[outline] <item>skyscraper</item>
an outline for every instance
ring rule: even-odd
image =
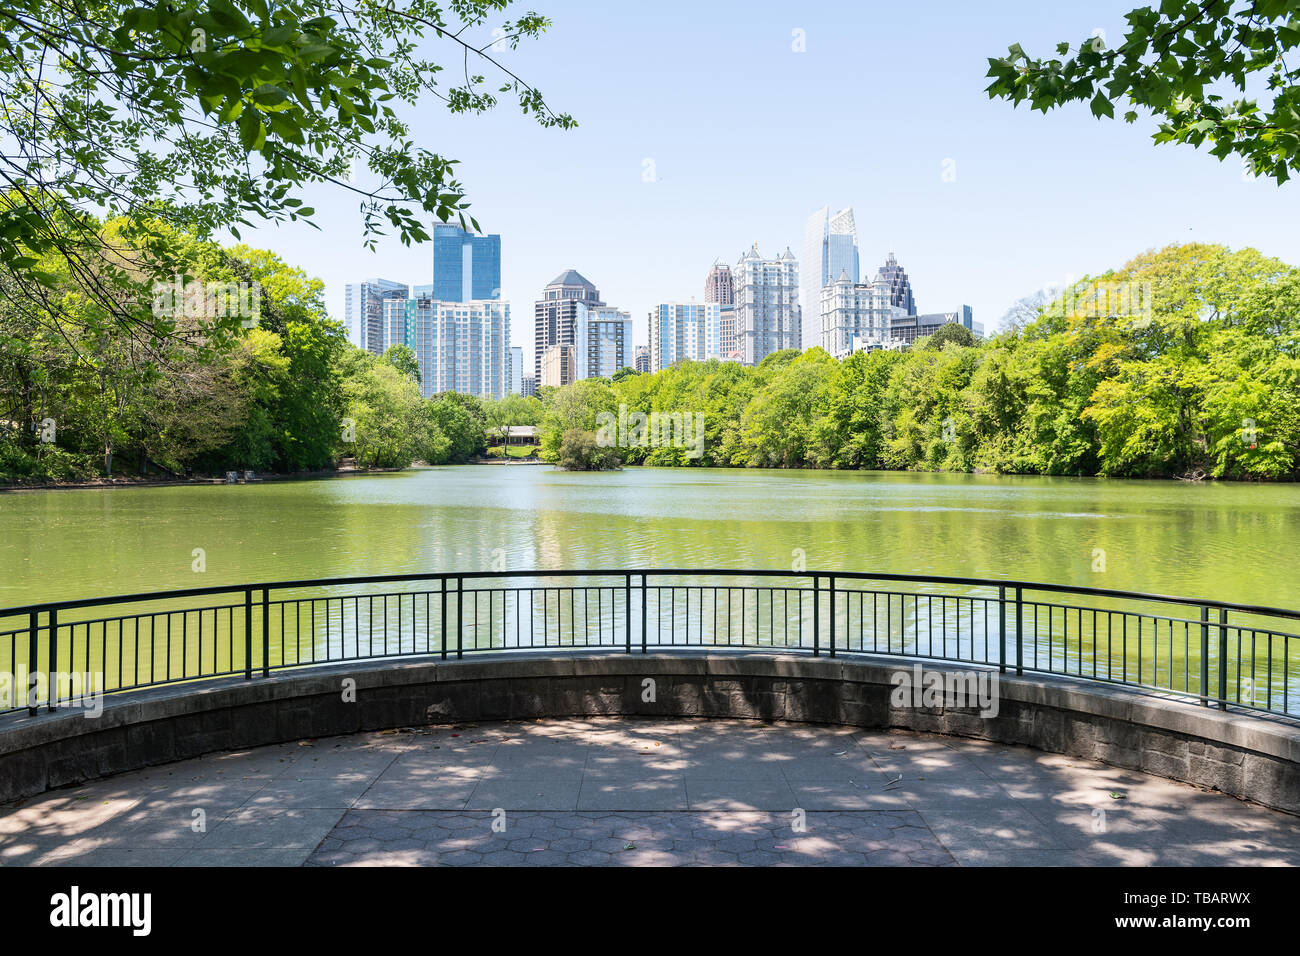
[[[890,304],[890,287],[887,279],[880,277],[869,283],[853,283],[847,272],[841,272],[839,278],[820,291],[820,346],[836,358],[842,359],[857,350],[885,347],[891,338],[891,320],[905,315],[904,309]]]
[[[804,250],[801,265],[801,308],[805,323],[803,348],[821,344],[819,327],[812,319],[819,314],[821,290],[836,281],[839,276],[846,273],[853,284],[858,284],[860,276],[860,261],[856,228],[852,207],[831,215],[829,206],[824,206],[811,215],[806,225]]]
[[[389,280],[374,278],[357,283],[345,285],[345,324],[349,341],[358,348],[377,354],[383,354],[386,334],[384,327],[385,301],[390,299],[405,300],[408,293],[408,285]]]
[[[380,278],[345,287],[345,318],[351,342],[378,355],[395,343],[412,347],[420,367],[422,393],[427,396],[446,390],[501,398],[512,387],[509,339],[509,305],[501,300],[500,235],[475,236],[456,226],[436,225],[433,230],[433,283],[412,287]]]
[[[734,304],[720,306],[719,317],[719,330],[720,356],[723,360],[740,361],[743,357],[739,347],[739,339],[737,333],[736,311]]]
[[[904,308],[906,315],[916,315],[916,308],[910,281],[905,271],[898,264],[892,251],[888,255],[885,265],[879,269],[878,277],[882,277],[888,281],[890,288],[891,304]]]
[[[651,371],[650,351],[648,346],[641,345],[635,347],[635,371],[639,373],[647,373]]]
[[[704,303],[716,303],[720,305],[719,322],[719,357],[726,359],[734,359],[739,358],[734,304],[735,300],[734,276],[730,267],[716,261],[706,280]]]
[[[500,299],[501,294],[501,248],[499,235],[474,236],[455,225],[434,225],[433,230],[433,298],[440,301],[457,302]]]
[[[576,354],[574,374],[576,379],[612,377],[620,369],[631,365],[633,361],[632,320],[631,314],[608,306],[596,306],[578,301],[575,331]]]
[[[744,364],[755,365],[769,354],[785,349],[802,347],[801,309],[799,299],[799,265],[789,248],[777,259],[762,259],[755,243],[752,248],[743,254],[733,271],[737,349]]]
[[[432,286],[417,286],[409,299],[386,303],[387,345],[402,341],[414,351],[421,371],[421,391],[425,398],[444,391],[454,391],[484,397],[502,398],[511,388],[509,333],[509,304],[498,299],[466,302],[446,302],[432,297]]]
[[[650,340],[650,366],[653,371],[665,369],[682,360],[703,361],[720,356],[720,305],[716,303],[693,303],[661,303],[649,314]]]
[[[579,303],[589,306],[603,306],[599,292],[594,285],[574,270],[568,270],[558,276],[544,288],[542,298],[535,303],[534,374],[540,387],[542,383],[542,357],[546,348],[552,345],[576,345],[578,337],[577,327]]]
[[[717,303],[721,305],[732,305],[734,301],[734,289],[732,272],[729,266],[715,261],[706,281],[704,300],[707,303]]]

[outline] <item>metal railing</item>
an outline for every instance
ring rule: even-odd
[[[881,573],[641,569],[616,571],[515,571],[390,575],[252,584],[56,602],[0,609],[0,715],[83,703],[95,689],[113,693],[159,685],[241,675],[250,679],[288,668],[346,661],[425,657],[445,659],[502,651],[599,650],[632,654],[687,648],[780,650],[818,655],[891,655],[995,667],[1004,672],[1050,674],[1138,687],[1182,696],[1201,704],[1300,718],[1300,641],[1297,611],[1131,592],[1014,581]]]

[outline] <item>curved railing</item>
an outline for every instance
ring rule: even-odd
[[[827,655],[898,655],[1122,684],[1186,697],[1201,704],[1300,718],[1300,612],[1216,601],[1028,582],[884,573],[641,569],[613,571],[517,571],[385,575],[212,587],[0,608],[0,714],[85,705],[97,692],[112,693],[165,684],[241,675],[249,680],[277,670],[344,661],[418,657],[455,658],[498,651],[588,650],[633,653],[693,648],[745,648]]]

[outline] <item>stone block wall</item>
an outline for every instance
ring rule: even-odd
[[[895,707],[892,676],[915,665],[912,659],[781,656],[716,652],[675,655],[532,656],[497,655],[454,661],[365,662],[289,671],[247,681],[239,678],[137,692],[110,699],[98,719],[74,712],[0,718],[0,803],[94,778],[215,752],[396,727],[459,722],[587,716],[735,718],[905,729],[980,738],[1091,759],[1219,790],[1300,815],[1300,723],[1221,711],[1179,699],[1164,699],[1123,688],[1038,675],[1000,678],[997,715],[985,717],[971,707]],[[947,673],[961,668],[929,662],[925,671]],[[355,681],[355,701],[344,700],[344,680]]]

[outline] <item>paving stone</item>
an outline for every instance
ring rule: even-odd
[[[783,777],[747,779],[725,779],[703,778],[688,775],[685,779],[687,797],[691,810],[756,810],[790,812],[799,805],[790,786]]]
[[[1300,820],[1206,790],[1085,760],[981,741],[894,732],[721,721],[608,718],[514,722],[361,734],[200,758],[42,795],[22,805],[0,808],[0,865],[294,866],[1093,866],[1300,865]],[[192,832],[192,811],[205,810],[207,831]]]

